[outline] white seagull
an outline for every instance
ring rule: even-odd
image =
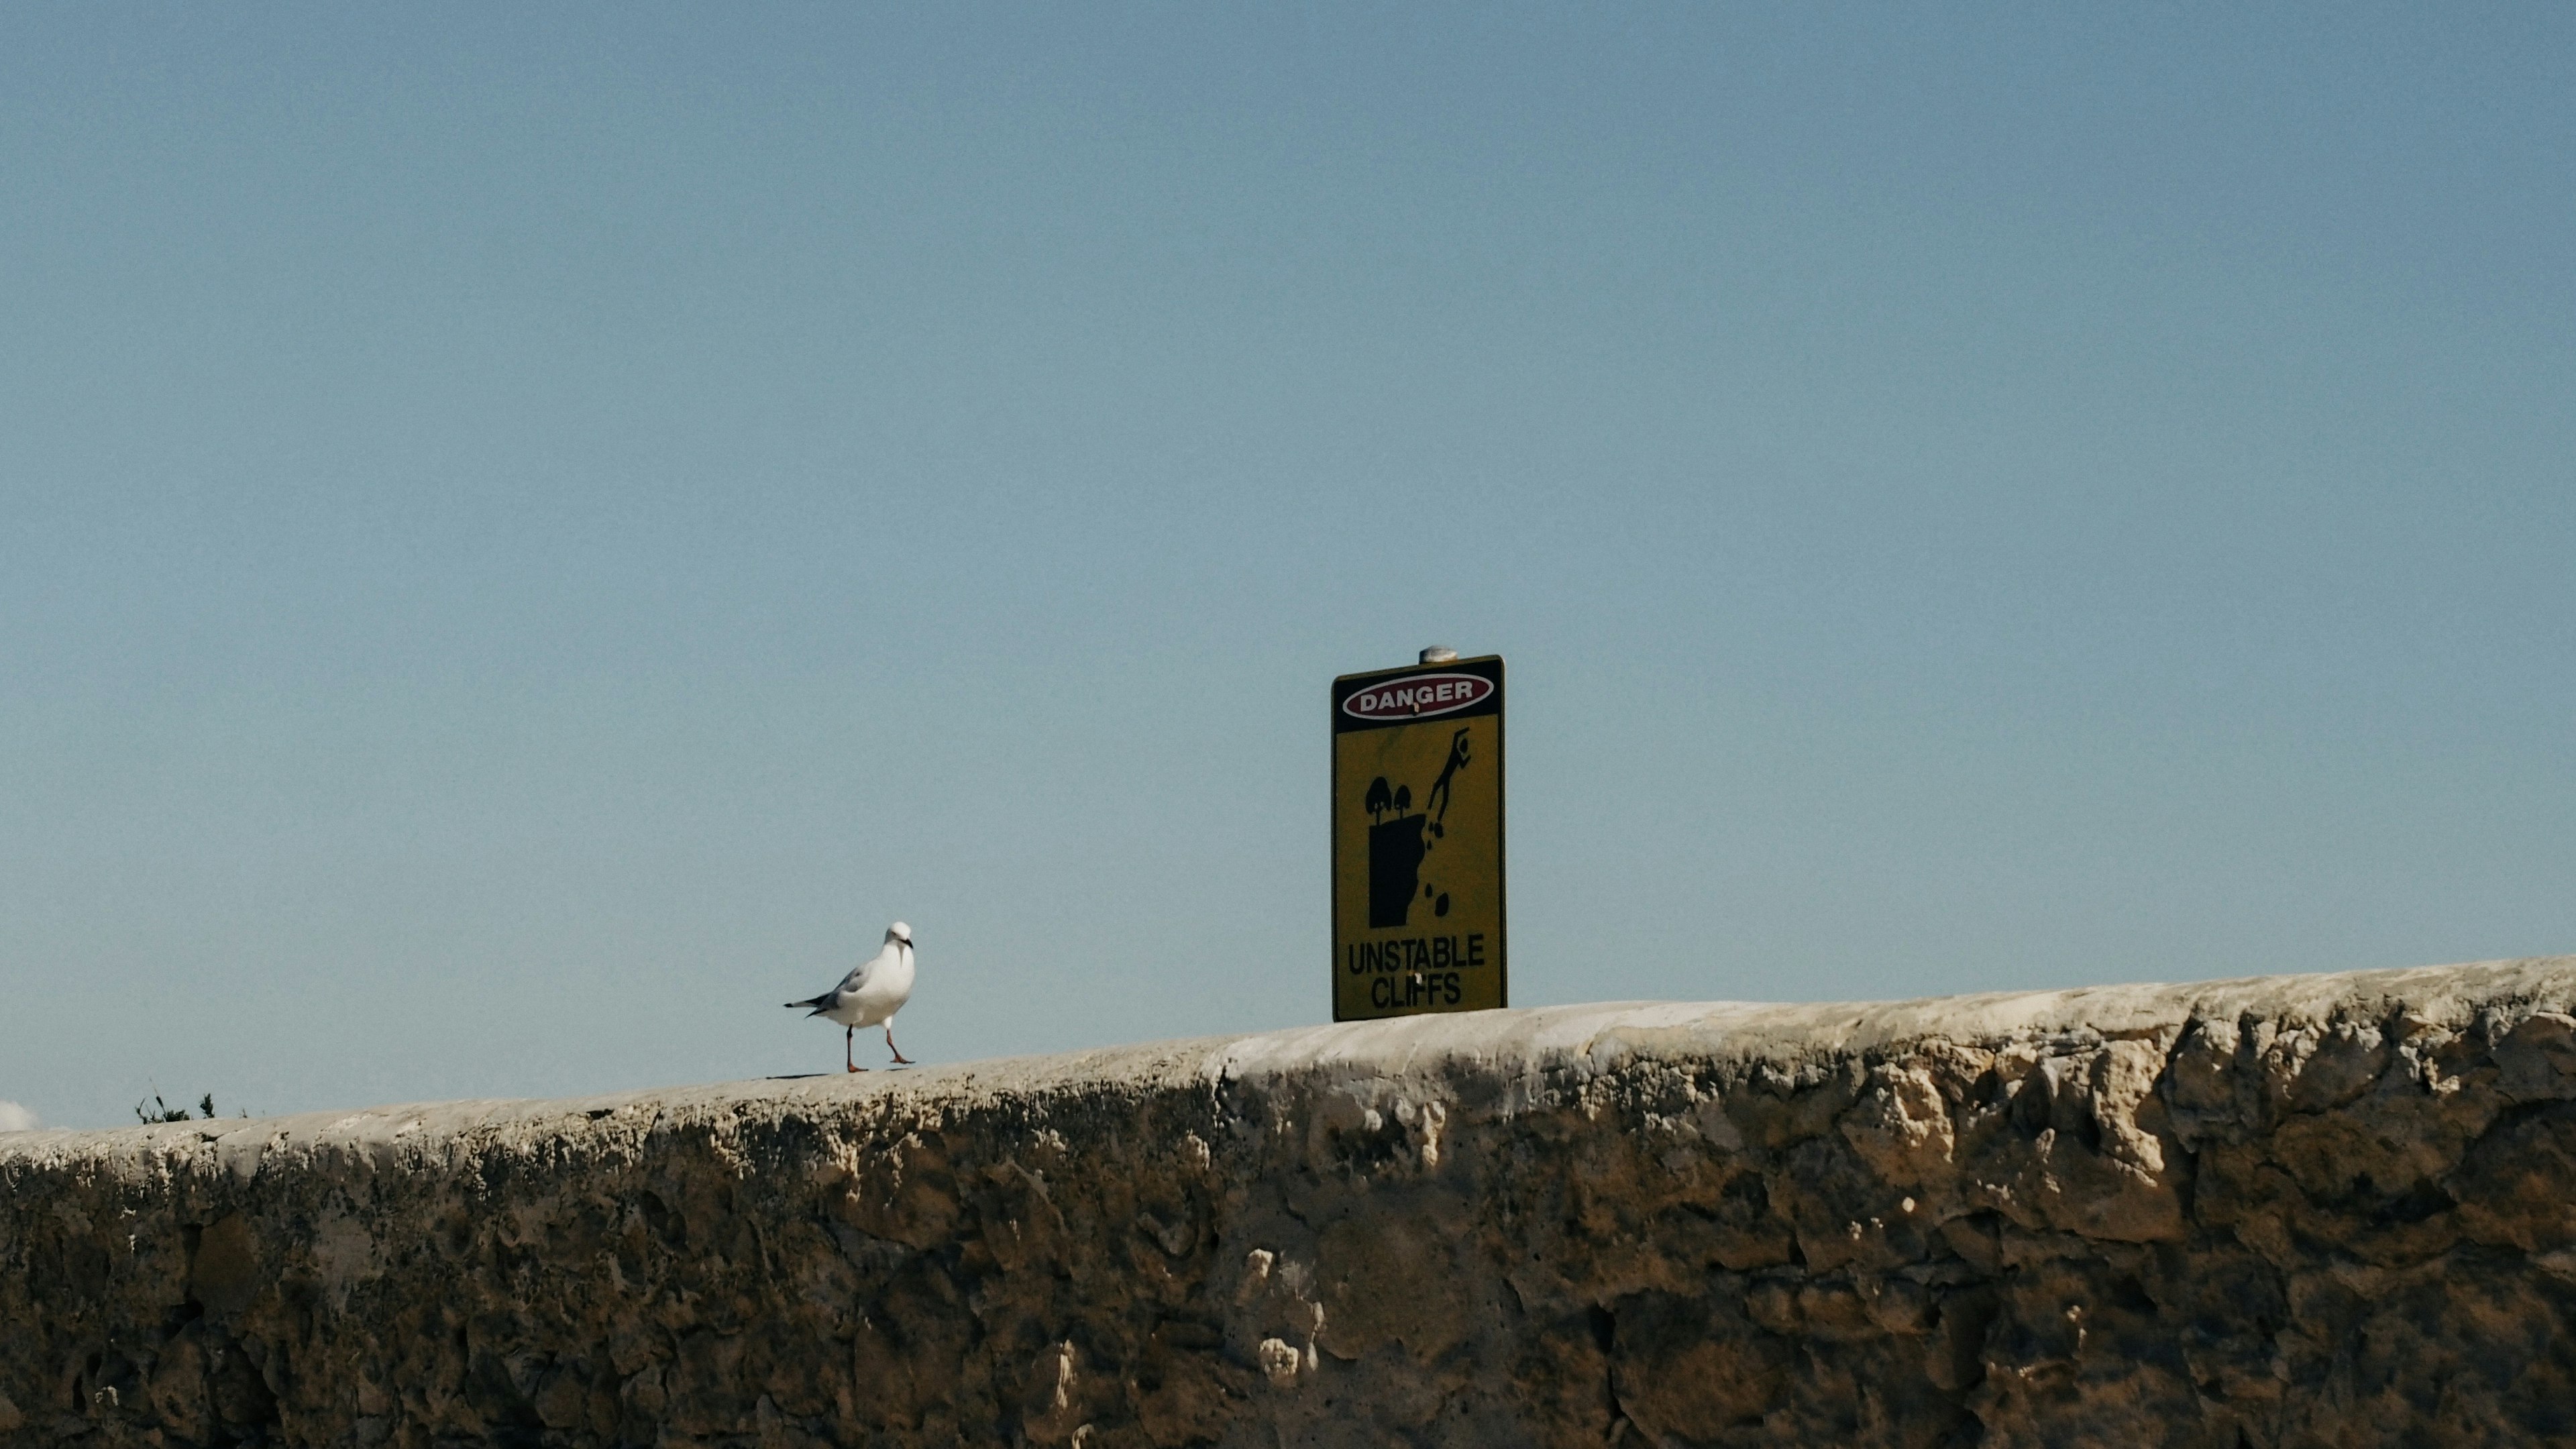
[[[907,1001],[916,977],[910,927],[899,920],[888,928],[880,953],[852,970],[835,988],[813,999],[786,1003],[788,1008],[811,1008],[811,1014],[845,1025],[845,1065],[848,1072],[864,1071],[853,1060],[853,1040],[856,1027],[882,1025],[895,1064],[914,1064],[901,1054],[892,1037],[891,1020]]]

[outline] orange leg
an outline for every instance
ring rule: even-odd
[[[896,1045],[892,1036],[890,1021],[885,1026],[886,1039],[894,1060],[896,1064],[909,1065],[914,1064],[911,1059],[904,1057]]]

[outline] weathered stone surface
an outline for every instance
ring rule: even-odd
[[[0,1137],[0,1441],[89,1443],[1359,1445],[2414,1445],[2576,1443],[2576,959],[1852,1006],[1626,1005],[1416,1019],[851,1078],[746,1084],[555,1103],[463,1103],[294,1118]]]

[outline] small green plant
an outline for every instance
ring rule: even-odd
[[[190,1112],[184,1105],[172,1109],[157,1092],[149,1103],[138,1103],[134,1111],[139,1121],[152,1124],[192,1121]],[[211,1092],[201,1098],[197,1115],[206,1120],[213,1120],[217,1115]],[[245,1119],[249,1116],[246,1108],[237,1114]]]

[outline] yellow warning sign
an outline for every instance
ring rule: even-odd
[[[1507,1005],[1504,875],[1503,660],[1491,656],[1343,677],[1333,682],[1332,857],[1335,1021]]]

